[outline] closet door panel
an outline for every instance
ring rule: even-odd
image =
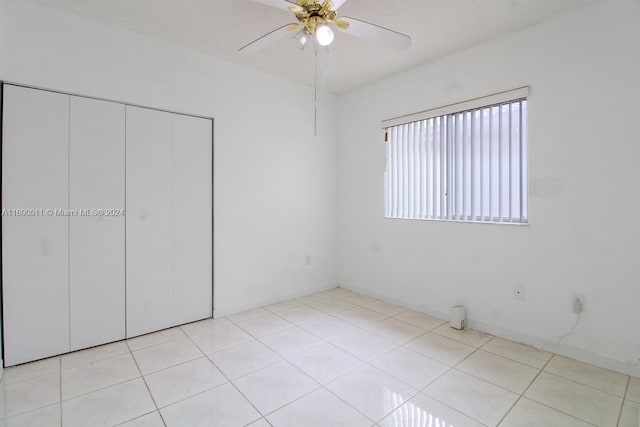
[[[69,351],[69,304],[68,247],[69,217],[53,215],[53,209],[68,210],[69,96],[51,92],[5,85],[3,111],[2,209],[43,209],[34,216],[16,216],[6,215],[2,218],[3,296],[3,316],[5,365],[9,366]]]
[[[173,248],[173,282],[174,324],[180,324],[206,318],[212,316],[212,120],[174,114],[173,119]]]
[[[70,335],[72,350],[89,347],[125,338],[125,220],[123,215],[100,215],[97,209],[108,210],[112,213],[124,212],[125,176],[125,106],[121,104],[72,96],[70,111],[70,209],[81,214],[70,218]]]
[[[127,336],[132,337],[172,326],[172,159],[172,114],[149,109],[126,106],[126,292]]]

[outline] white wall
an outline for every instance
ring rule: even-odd
[[[313,90],[305,87],[166,42],[24,0],[0,0],[0,71],[0,79],[9,81],[215,118],[214,176],[215,266],[215,306],[217,315],[228,313],[336,285],[336,191],[335,96],[322,95],[318,138],[313,138]],[[309,266],[305,265],[307,254],[312,258]]]
[[[338,135],[339,185],[338,243],[339,247],[339,285],[414,306],[436,314],[445,314],[452,304],[466,304],[472,324],[487,331],[535,344],[554,342],[570,329],[576,318],[571,310],[572,292],[586,293],[585,311],[575,333],[564,341],[558,352],[640,376],[640,369],[627,363],[640,360],[640,268],[638,244],[640,232],[636,216],[640,209],[640,156],[638,106],[640,95],[640,1],[622,0],[597,4],[535,27],[469,49],[384,80],[340,98]],[[531,85],[529,125],[530,165],[530,226],[452,223],[383,219],[383,175],[385,164],[381,120],[526,85]],[[511,297],[515,283],[526,286],[526,302],[516,301]]]

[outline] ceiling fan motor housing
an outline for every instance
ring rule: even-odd
[[[332,10],[333,6],[332,0],[328,0],[321,4],[319,1],[303,1],[299,1],[300,6],[299,8],[293,7],[291,9],[295,14],[299,22],[304,25],[307,30],[313,35],[319,25],[336,24],[336,11]]]

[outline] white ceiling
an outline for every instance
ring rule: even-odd
[[[410,35],[413,41],[412,47],[404,52],[398,52],[338,33],[330,55],[321,56],[319,62],[323,74],[320,78],[320,86],[334,93],[340,94],[454,51],[527,27],[597,0],[349,0],[339,9],[339,14],[372,22]],[[44,3],[160,38],[264,71],[294,81],[313,86],[313,50],[300,51],[293,40],[286,38],[252,56],[240,55],[237,50],[249,42],[279,26],[296,21],[291,13],[247,0],[37,0]]]

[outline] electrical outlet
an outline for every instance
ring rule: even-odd
[[[525,287],[522,285],[515,285],[513,289],[513,297],[515,300],[524,301],[526,295],[525,291]]]
[[[575,314],[579,314],[584,311],[585,307],[585,294],[581,293],[573,293],[572,296],[572,309]]]

